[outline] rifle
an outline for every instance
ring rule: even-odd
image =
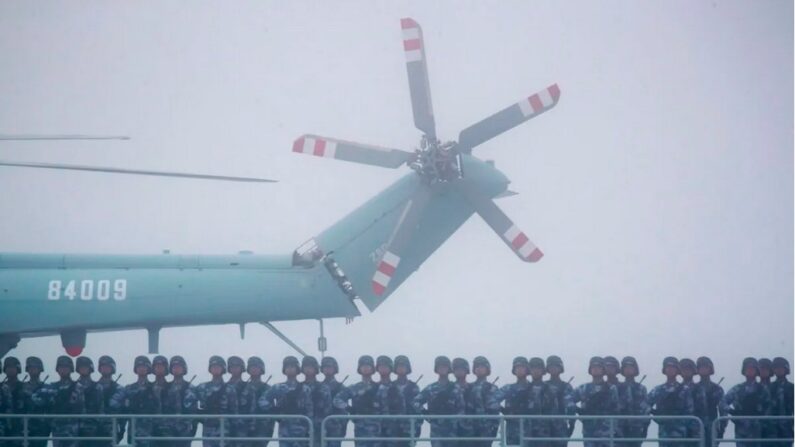
[[[114,383],[118,383],[119,379],[123,376],[123,373],[119,373],[114,381]]]
[[[571,376],[567,383],[567,384],[571,384],[571,383],[574,379],[576,377],[572,376]]]
[[[723,381],[725,378],[726,377],[721,377],[721,378],[717,384],[718,385],[720,385]]]
[[[196,377],[196,375],[194,374],[188,383],[189,385],[193,382]]]
[[[273,375],[269,375],[269,376],[264,383],[266,384],[271,380],[272,376]]]
[[[43,384],[45,384],[49,378],[49,375],[46,375],[44,379],[42,381]]]
[[[493,384],[491,385],[496,385],[496,384],[500,378],[500,376],[497,376],[491,383]]]
[[[340,383],[342,385],[344,384],[349,377],[349,375],[346,375]]]
[[[638,383],[641,384],[642,384],[645,379],[648,376],[644,375]]]
[[[419,378],[415,381],[414,382],[415,385],[419,385],[417,384],[422,380],[423,376],[422,373]]]
[[[29,376],[27,375],[29,374],[25,374],[25,375],[22,380],[23,383],[27,380]]]

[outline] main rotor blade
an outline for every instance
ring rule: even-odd
[[[0,166],[19,167],[64,170],[69,170],[125,174],[188,178],[208,180],[213,180],[243,182],[272,183],[278,181],[274,180],[260,178],[242,177],[173,172],[161,171],[139,170],[105,167],[101,167],[61,164],[28,162],[20,162],[4,161],[0,160]]]
[[[474,206],[476,211],[484,220],[519,257],[521,259],[526,262],[537,262],[543,255],[540,249],[528,239],[526,235],[517,227],[491,199],[472,187],[461,188],[466,198]]]
[[[414,153],[401,150],[362,144],[312,135],[305,135],[294,141],[293,152],[301,153],[312,155],[389,168],[396,168],[415,158]]]
[[[0,140],[13,141],[62,140],[129,140],[130,136],[98,135],[65,134],[43,135],[0,134]]]
[[[545,89],[522,100],[468,127],[460,132],[457,148],[460,152],[470,153],[472,148],[516,126],[549,110],[557,104],[560,96],[560,91],[557,84],[553,84]]]
[[[423,36],[420,25],[411,18],[402,18],[401,23],[403,41],[413,114],[415,126],[425,134],[431,140],[436,140],[435,123],[431,98],[429,81]]]
[[[414,233],[420,218],[432,195],[430,187],[421,184],[419,189],[407,203],[399,219],[391,238],[387,243],[385,252],[378,264],[377,268],[372,280],[372,291],[379,296],[383,295],[399,264],[400,260]]]

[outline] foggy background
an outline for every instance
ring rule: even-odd
[[[413,127],[399,19],[411,16],[423,26],[438,135],[456,140],[459,130],[557,81],[562,97],[556,108],[476,148],[473,155],[495,161],[520,195],[497,202],[546,254],[538,264],[523,264],[477,216],[471,219],[376,311],[353,321],[327,320],[328,353],[340,359],[341,377],[354,373],[359,354],[408,354],[428,385],[434,356],[487,356],[501,384],[509,382],[512,357],[561,355],[575,384],[584,382],[590,355],[636,356],[649,387],[659,382],[662,357],[710,355],[725,386],[740,382],[740,362],[744,356],[793,356],[793,5],[790,1],[408,2],[1,2],[0,11],[0,133],[103,133],[132,135],[128,142],[0,142],[0,159],[84,164],[276,178],[281,183],[258,185],[0,167],[0,250],[7,252],[76,253],[234,253],[245,249],[260,253],[288,253],[410,170],[389,170],[291,153],[294,138],[309,133],[412,150],[422,134]],[[198,382],[206,380],[209,355],[262,355],[273,382],[281,381],[281,358],[294,352],[260,325],[250,324],[242,342],[235,325],[162,330],[161,354],[185,356]],[[113,355],[128,383],[134,356],[147,351],[145,331],[89,334],[85,356]],[[55,357],[63,352],[58,336],[22,340],[13,356],[41,355],[52,378]],[[316,355],[317,321],[275,324]]]

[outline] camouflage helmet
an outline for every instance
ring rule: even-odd
[[[486,357],[482,356],[478,356],[473,359],[473,369],[477,369],[479,367],[485,367],[487,370],[487,374],[491,374],[491,366],[489,361]]]
[[[176,366],[180,366],[183,370],[183,374],[188,374],[188,368],[187,364],[185,360],[182,356],[176,355],[171,357],[169,361],[169,371],[173,376],[173,370]]]
[[[543,359],[539,357],[533,357],[528,360],[528,365],[530,369],[540,369],[544,371],[546,371],[546,367],[545,363]]]
[[[526,368],[526,370],[529,370],[529,364],[528,359],[522,356],[518,356],[513,359],[512,364],[512,373],[516,375],[516,367],[518,366],[522,366]]]
[[[636,374],[639,374],[640,372],[638,364],[635,358],[631,356],[624,356],[626,357],[622,358],[620,371],[624,376],[623,372],[626,367],[634,367],[636,371]]]
[[[548,370],[551,367],[555,366],[559,368],[561,373],[565,372],[564,367],[563,361],[560,357],[555,355],[550,355],[546,360],[546,366]]]
[[[616,357],[612,356],[604,356],[603,359],[604,365],[606,369],[609,366],[615,367],[617,371],[620,367],[619,362]]]
[[[598,356],[594,356],[589,360],[588,373],[590,374],[592,368],[597,366],[603,368],[604,368],[604,360],[603,358]]]
[[[18,358],[11,356],[4,358],[3,365],[3,371],[4,371],[8,368],[16,368],[18,374],[22,371],[21,364]]]
[[[333,357],[329,356],[321,358],[321,369],[328,367],[334,368],[333,369],[333,374],[337,374],[339,372],[339,368],[337,360]]]
[[[237,356],[230,356],[227,360],[227,368],[230,369],[233,367],[237,367],[241,368],[242,371],[244,371],[246,367],[246,365],[244,361],[241,357]]]
[[[71,357],[64,355],[62,355],[57,358],[56,365],[56,369],[62,367],[67,367],[72,371],[74,371],[74,363]]]
[[[208,372],[215,366],[220,366],[222,369],[222,373],[226,373],[226,366],[227,368],[226,362],[223,357],[216,355],[212,355],[214,356],[211,356],[208,362]]]
[[[40,370],[38,371],[43,371],[44,368],[42,360],[38,357],[32,356],[30,356],[26,358],[25,367],[25,371],[28,372],[30,368],[37,368]]]
[[[453,371],[458,370],[465,370],[468,375],[470,372],[470,368],[469,363],[466,359],[462,358],[454,358],[452,361],[452,367]]]
[[[760,369],[763,369],[772,370],[772,361],[768,358],[762,358],[758,359],[758,365]]]
[[[152,366],[150,361],[148,357],[141,355],[142,356],[137,356],[134,361],[133,373],[134,372],[135,372],[139,366],[146,366],[147,368],[147,373],[151,373]]]
[[[86,356],[79,356],[75,361],[75,369],[79,372],[81,368],[86,367],[89,369],[89,373],[94,373],[94,365],[92,359]]]
[[[683,358],[679,360],[679,367],[680,371],[685,369],[695,371],[696,369],[696,365],[694,361],[692,359],[688,358]]]
[[[363,355],[359,357],[357,364],[357,372],[361,374],[361,368],[364,366],[369,366],[373,369],[375,369],[375,363],[373,357],[369,355]]]
[[[161,355],[156,355],[152,360],[152,364],[153,370],[156,365],[162,365],[167,373],[169,372],[169,361],[166,357]]]
[[[111,367],[111,374],[115,374],[116,372],[116,364],[115,360],[111,357],[107,355],[102,355],[98,360],[98,368],[102,368],[101,367],[106,365]]]
[[[316,372],[319,372],[319,364],[317,360],[314,356],[304,356],[301,363],[301,368],[302,370],[306,368],[314,368]]]
[[[696,368],[699,369],[703,367],[708,367],[709,369],[709,375],[714,374],[714,366],[712,361],[709,357],[703,356],[700,357],[696,359]]]
[[[285,372],[288,367],[295,367],[297,373],[300,369],[300,363],[296,357],[292,356],[286,356],[283,360],[282,373],[286,373]]]
[[[452,365],[450,360],[449,357],[441,355],[442,356],[437,356],[434,361],[434,372],[436,373],[439,368],[443,366],[445,366],[449,369],[451,369]]]
[[[672,356],[667,356],[669,357],[665,357],[662,363],[662,373],[665,374],[665,370],[667,366],[672,366],[676,368],[677,372],[679,371],[679,362],[677,358]]]
[[[383,366],[387,366],[390,370],[394,370],[394,365],[393,361],[389,356],[381,355],[376,358],[376,368]]]
[[[789,363],[785,358],[781,357],[775,357],[772,362],[772,365],[774,369],[779,368],[784,368],[786,372],[786,374],[790,374],[790,367]]]
[[[758,362],[755,358],[749,357],[748,357],[744,359],[742,363],[741,374],[745,375],[745,370],[750,366],[754,367],[758,376],[759,372],[759,366]]]
[[[255,368],[259,368],[261,370],[261,374],[265,374],[265,365],[263,360],[258,356],[252,356],[248,358],[247,363],[247,368],[250,369],[253,367]]]
[[[401,365],[405,366],[407,370],[407,374],[410,374],[412,371],[411,367],[411,363],[408,357],[404,355],[399,355],[395,357],[394,362],[395,368],[396,368]]]

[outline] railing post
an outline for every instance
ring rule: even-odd
[[[130,439],[130,444],[135,445],[136,441],[135,437],[136,433],[135,434],[136,422],[137,418],[134,414],[130,419],[129,430],[128,435],[128,439]]]
[[[116,436],[118,432],[118,422],[116,417],[115,416],[111,418],[112,428],[111,434],[112,438],[111,445],[113,447],[117,447],[118,443],[116,439]]]
[[[415,447],[416,445],[416,438],[415,433],[416,421],[414,417],[410,417],[410,445],[411,447]]]
[[[615,425],[615,420],[612,416],[610,417],[609,418],[609,423],[610,431],[609,429],[610,435],[610,439],[609,443],[610,447],[614,447],[615,443],[614,441]]]
[[[28,418],[27,416],[23,416],[23,445],[24,447],[28,447],[29,443],[28,436]]]
[[[225,447],[225,419],[222,415],[219,419],[220,419],[220,445],[221,447]]]
[[[507,447],[506,421],[504,416],[500,416],[500,439],[501,447]]]

